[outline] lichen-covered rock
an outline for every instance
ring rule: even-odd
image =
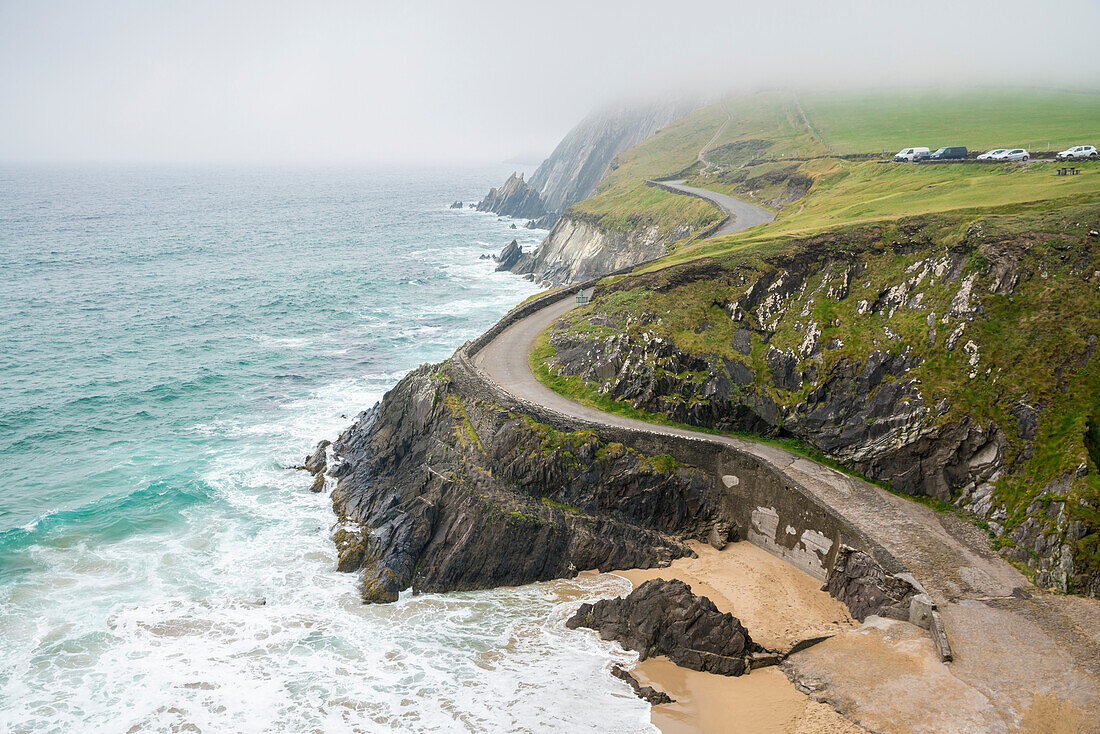
[[[709,599],[692,593],[690,587],[681,581],[654,579],[643,584],[626,597],[599,601],[594,604],[583,604],[565,625],[570,628],[586,627],[596,630],[604,640],[616,640],[626,648],[637,652],[642,660],[658,655],[664,655],[678,665],[695,670],[731,676],[741,675],[749,670],[751,654],[761,649],[751,638],[739,620],[728,613],[721,613]]]
[[[674,558],[692,554],[684,539],[706,539],[715,523],[732,523],[720,492],[706,473],[685,465],[668,466],[618,444],[602,444],[592,432],[564,433],[498,407],[485,397],[462,393],[445,366],[425,366],[411,373],[339,438],[333,447],[339,462],[329,473],[337,479],[331,500],[341,521],[335,536],[342,571],[361,571],[363,600],[371,602],[393,601],[402,590],[439,592],[515,585],[575,575],[579,570],[665,566]]]

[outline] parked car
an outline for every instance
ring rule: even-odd
[[[914,154],[911,160],[912,163],[926,162],[932,157],[932,153],[926,150]]]
[[[1010,149],[997,158],[998,160],[1021,161],[1025,161],[1029,160],[1029,154],[1027,150],[1020,148]]]
[[[961,160],[967,158],[967,149],[962,146],[949,146],[940,148],[929,156],[928,160],[934,161]]]
[[[1002,155],[1008,152],[1008,149],[993,149],[977,156],[977,160],[981,161],[992,160],[996,160]]]
[[[1088,158],[1095,158],[1099,155],[1096,147],[1092,145],[1080,145],[1071,147],[1066,150],[1057,153],[1057,159]]]
[[[926,147],[910,147],[900,151],[894,156],[893,160],[899,162],[912,161],[915,155],[922,153],[928,153],[929,149]]]

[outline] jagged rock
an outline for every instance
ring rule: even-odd
[[[717,550],[724,550],[730,541],[731,537],[735,536],[734,526],[729,523],[716,523],[711,530],[707,538],[708,543]]]
[[[525,228],[530,229],[543,229],[550,230],[559,219],[559,215],[554,213],[550,213],[536,219],[529,220],[525,225]]]
[[[533,274],[538,280],[557,285],[580,281],[665,255],[668,244],[691,234],[694,230],[687,226],[677,227],[664,235],[655,227],[644,225],[627,230],[604,229],[583,217],[566,214],[559,219],[539,247],[520,260],[512,270],[518,274]]]
[[[449,208],[452,209],[459,209],[463,208],[463,203],[460,201],[456,201],[451,204]]]
[[[317,475],[325,471],[327,459],[327,448],[331,445],[331,441],[323,440],[317,444],[313,453],[308,456],[301,468],[309,472],[310,474]]]
[[[509,413],[473,391],[470,380],[455,382],[462,369],[450,362],[440,367],[424,366],[406,376],[381,402],[341,435],[333,448],[344,461],[329,473],[337,479],[331,498],[341,522],[335,536],[342,570],[362,573],[361,596],[368,602],[393,601],[402,589],[437,592],[489,588],[573,576],[581,570],[663,566],[676,557],[692,554],[683,539],[704,539],[717,522],[732,522],[718,489],[706,472],[682,465],[662,471],[648,458],[620,445],[604,445],[592,433],[564,434]]]
[[[627,682],[635,693],[635,695],[653,705],[658,705],[676,702],[667,693],[657,690],[650,686],[642,686],[632,674],[616,664],[612,668],[610,672],[615,677]]]
[[[325,486],[325,477],[323,473],[318,473],[315,477],[310,487],[310,491],[314,493],[319,493],[323,491]]]
[[[515,239],[505,247],[497,258],[498,264],[496,270],[503,271],[511,269],[522,255],[522,251]]]
[[[583,604],[565,624],[570,628],[585,627],[597,630],[603,639],[617,641],[626,648],[636,651],[642,660],[655,655],[664,655],[678,665],[695,670],[733,676],[740,675],[748,671],[750,656],[761,649],[751,638],[739,620],[728,613],[721,613],[709,599],[692,593],[690,587],[681,581],[654,579],[648,581],[624,598],[602,600],[592,604]]]
[[[501,188],[492,188],[486,196],[477,206],[477,211],[486,211],[518,218],[537,218],[542,216],[547,212],[537,192],[523,180],[523,176],[513,173]]]
[[[746,355],[751,354],[752,347],[751,340],[751,332],[746,329],[739,329],[734,333],[733,344],[733,349],[741,354]]]
[[[909,618],[910,600],[920,592],[907,581],[888,573],[869,555],[847,546],[841,546],[827,580],[825,587],[832,596],[845,603],[855,618],[862,621],[872,614],[904,620]]]
[[[799,363],[794,355],[770,347],[765,358],[772,373],[772,380],[776,387],[791,391],[797,391],[801,389],[803,382],[803,373],[797,369]]]

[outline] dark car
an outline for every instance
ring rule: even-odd
[[[960,160],[967,158],[967,148],[960,146],[954,147],[942,147],[931,154],[927,159],[933,161]]]
[[[926,162],[932,157],[933,153],[928,151],[924,151],[913,154],[912,161],[914,163]]]

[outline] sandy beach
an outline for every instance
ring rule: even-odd
[[[743,541],[720,551],[699,543],[692,546],[699,557],[679,559],[667,568],[615,572],[629,580],[635,588],[653,578],[684,580],[695,593],[709,597],[720,610],[732,613],[743,622],[753,639],[769,649],[786,650],[799,640],[857,627],[845,606],[821,590],[821,582],[755,546]],[[733,732],[744,734],[785,732],[801,734],[847,734],[865,731],[838,714],[827,704],[815,702],[794,687],[777,667],[762,668],[740,677],[722,676],[681,668],[662,656],[641,662],[632,672],[641,683],[667,692],[676,702],[653,707],[652,722],[666,734],[716,733]]]

